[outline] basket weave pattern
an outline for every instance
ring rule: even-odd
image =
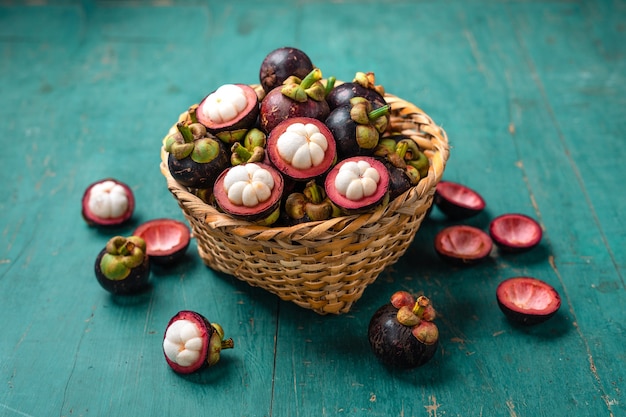
[[[406,251],[432,203],[436,186],[442,176],[449,154],[449,146],[446,132],[434,123],[432,119],[416,106],[393,95],[386,94],[385,99],[391,107],[391,129],[411,136],[431,161],[428,176],[384,207],[370,213],[340,217],[324,221],[310,222],[287,227],[264,227],[230,217],[204,202],[172,178],[167,167],[167,153],[161,149],[161,172],[165,176],[168,188],[177,201],[192,229],[201,259],[211,268],[234,276],[253,286],[261,287],[283,299],[321,314],[345,314],[361,296],[366,287],[373,282],[386,267],[396,262]]]

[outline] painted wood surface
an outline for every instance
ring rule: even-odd
[[[236,415],[241,416],[626,416],[625,294],[626,232],[621,216],[626,209],[623,196],[626,119],[625,39],[626,5],[623,1],[341,1],[218,2],[214,1],[0,1],[0,190],[0,416]],[[349,314],[322,317],[203,266],[193,243],[183,264],[153,270],[151,291],[136,297],[111,296],[100,288],[93,275],[93,260],[112,234],[128,234],[142,221],[160,217],[183,218],[159,171],[159,142],[179,113],[224,82],[258,83],[258,68],[267,51],[286,44],[304,49],[325,74],[349,80],[356,71],[374,71],[386,89],[424,108],[448,133],[453,149],[444,177],[479,190],[488,202],[487,211],[467,223],[483,228],[498,214],[517,211],[538,218],[545,232],[541,246],[516,257],[494,251],[489,261],[472,268],[455,268],[441,262],[432,250],[433,235],[450,223],[437,209],[423,225],[406,255],[371,285]],[[440,313],[441,346],[434,360],[411,372],[390,371],[377,362],[369,350],[365,331],[371,314],[398,288],[429,295]],[[181,309],[193,309],[220,323],[236,345],[214,369],[183,378],[168,369],[160,347],[168,319]],[[545,324],[525,329],[510,324],[498,310],[494,289],[502,279],[518,275],[533,275],[554,285],[564,300],[559,313]],[[111,175],[129,184],[138,198],[133,223],[110,232],[89,228],[80,217],[80,198],[88,184]]]

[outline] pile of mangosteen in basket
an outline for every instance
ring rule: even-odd
[[[326,79],[303,51],[287,47],[274,50],[265,57],[259,70],[260,85],[234,84],[221,85],[184,113],[162,142],[167,153],[167,167],[173,179],[209,204],[234,218],[265,226],[288,226],[303,222],[328,220],[332,217],[367,212],[387,203],[416,184],[428,173],[429,161],[414,140],[390,129],[390,107],[385,100],[383,87],[377,84],[373,73],[357,73],[351,82],[340,82],[331,77]]]

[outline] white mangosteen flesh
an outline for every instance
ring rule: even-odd
[[[202,332],[198,328],[192,321],[182,319],[174,322],[169,326],[166,332],[163,343],[163,350],[168,359],[182,367],[189,367],[196,363],[200,358],[203,346]]]
[[[270,198],[274,184],[274,180],[271,173],[265,169],[253,163],[249,163],[232,167],[225,176],[224,181],[224,188],[230,202],[236,205],[248,207],[254,207],[266,201]]]
[[[301,169],[308,169],[312,167],[317,166],[324,161],[325,153],[328,148],[328,140],[318,127],[311,123],[292,123],[278,139],[277,144],[278,152],[281,158],[296,168]]]
[[[247,99],[245,93],[241,87],[233,84],[226,84],[221,86],[207,97],[202,107],[202,111],[204,116],[216,123],[224,123],[234,119],[243,111],[247,108]]]
[[[93,186],[90,191],[88,202],[88,207],[91,213],[101,219],[112,219],[120,217],[127,211],[129,204],[128,196],[125,188],[121,185],[113,181],[107,180]]]
[[[380,173],[366,161],[350,161],[342,165],[335,179],[335,187],[338,193],[352,201],[358,201],[375,193],[380,179]]]

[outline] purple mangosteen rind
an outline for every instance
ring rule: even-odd
[[[132,190],[129,186],[122,182],[113,178],[106,178],[92,183],[86,188],[81,201],[82,205],[81,214],[86,223],[90,226],[95,227],[109,227],[122,225],[128,221],[133,215],[135,207],[135,199]],[[115,185],[120,186],[124,189],[127,201],[127,205],[122,215],[106,218],[101,217],[95,214],[89,207],[90,198],[92,197],[91,193],[95,186],[104,183],[108,181],[112,181]]]
[[[285,120],[296,117],[308,117],[322,121],[326,119],[330,112],[327,102],[325,100],[317,101],[312,99],[308,99],[304,101],[297,101],[284,95],[282,85],[268,92],[260,103],[259,122],[259,126],[264,132],[269,134],[278,124]]]
[[[561,297],[554,287],[543,281],[533,277],[520,276],[506,279],[499,284],[496,290],[496,297],[499,308],[508,320],[515,323],[523,325],[534,325],[542,323],[546,321],[555,315],[561,306]],[[520,300],[515,299],[519,295]]]
[[[143,239],[146,243],[146,252],[152,263],[160,265],[171,265],[176,263],[183,259],[190,244],[191,238],[190,228],[184,223],[177,220],[165,218],[158,218],[143,223],[138,226],[133,233],[133,236],[137,236]],[[169,236],[170,240],[164,245],[160,245],[161,241]],[[172,239],[177,239],[174,243]]]
[[[430,343],[425,343],[417,339],[413,332],[414,327],[401,324],[398,320],[398,309],[390,303],[382,306],[373,315],[368,326],[368,338],[372,352],[386,366],[399,369],[412,369],[423,365],[432,359],[438,347],[439,341],[438,337]]]
[[[276,49],[266,55],[261,64],[259,71],[259,77],[260,83],[265,92],[268,92],[274,88],[280,86],[289,76],[295,76],[302,79],[315,68],[309,56],[304,52],[297,48],[284,46]]]
[[[146,252],[145,241],[139,237],[133,236],[128,237],[116,236],[108,241],[106,246],[97,255],[94,267],[96,279],[105,290],[111,293],[119,295],[127,295],[136,294],[142,292],[148,288],[151,266],[150,259]]]
[[[434,247],[436,252],[442,260],[458,266],[467,266],[474,265],[485,260],[489,257],[493,247],[493,243],[489,235],[480,229],[467,225],[453,225],[445,228],[439,231],[434,239]]]
[[[440,181],[437,185],[434,200],[434,204],[445,214],[452,219],[465,219],[477,215],[485,209],[486,205],[485,201],[479,193],[464,185],[449,181]]]
[[[538,245],[542,239],[543,233],[541,226],[536,220],[529,216],[517,213],[511,213],[498,216],[491,221],[489,227],[489,233],[494,242],[502,252],[517,253],[528,251]],[[523,234],[519,232],[520,227],[524,229],[527,233]],[[521,240],[519,235],[522,235],[527,239]]]

